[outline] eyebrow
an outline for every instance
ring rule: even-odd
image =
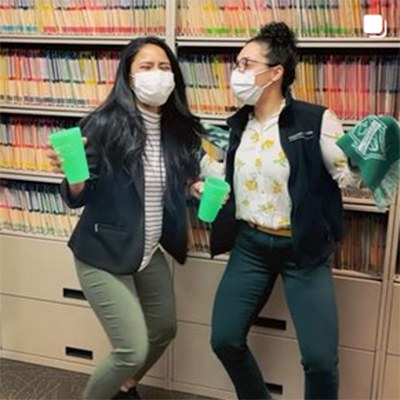
[[[153,64],[167,65],[171,65],[169,61],[163,61],[159,62],[149,61],[143,60],[145,61],[140,61],[139,64],[148,64],[155,65]]]
[[[251,57],[253,56],[244,56],[240,58],[237,58],[237,61],[239,61],[243,59],[245,59],[249,61],[262,61],[260,60],[256,60],[258,59]]]

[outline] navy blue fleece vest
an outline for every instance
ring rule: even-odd
[[[300,264],[308,265],[317,264],[332,253],[335,242],[341,239],[342,231],[342,204],[340,190],[324,166],[320,146],[320,133],[323,114],[326,109],[320,106],[298,101],[288,97],[286,101],[286,107],[282,110],[279,120],[280,141],[290,166],[290,172],[288,188],[292,203],[291,220],[294,247]],[[235,218],[235,196],[233,191],[230,199],[214,223],[211,238],[211,254],[215,255],[228,251],[232,248],[238,227],[238,222]],[[234,160],[236,151],[240,143],[241,137],[253,108],[246,105],[227,121],[231,129],[230,143],[227,155],[226,178],[233,188]]]

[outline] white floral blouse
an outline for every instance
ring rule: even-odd
[[[278,121],[280,113],[284,106],[284,102],[279,112],[261,124],[252,116],[248,122],[242,137],[241,142],[235,156],[234,167],[234,185],[236,204],[236,218],[257,224],[271,229],[290,228],[290,220],[291,202],[288,191],[289,167],[288,161],[281,147],[279,138]],[[320,140],[322,154],[325,167],[341,188],[349,186],[358,187],[360,183],[360,176],[349,169],[347,158],[340,148],[334,143],[344,132],[341,123],[331,111],[327,109],[323,116]],[[205,157],[201,162],[203,176],[214,175],[223,176],[224,170],[220,163],[215,163],[209,158]]]

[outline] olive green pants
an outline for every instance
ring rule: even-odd
[[[115,275],[86,264],[77,259],[75,261],[78,276],[83,292],[97,316],[107,335],[112,345],[112,351],[96,368],[88,382],[83,395],[84,399],[111,399],[118,391],[120,386],[129,378],[139,381],[143,376],[160,357],[176,333],[176,325],[175,304],[171,274],[163,253],[157,250],[148,266],[143,270],[132,275]]]

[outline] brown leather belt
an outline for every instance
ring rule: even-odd
[[[292,230],[288,228],[272,229],[255,224],[251,222],[247,222],[250,227],[259,231],[273,235],[279,236],[290,237],[292,236]]]

